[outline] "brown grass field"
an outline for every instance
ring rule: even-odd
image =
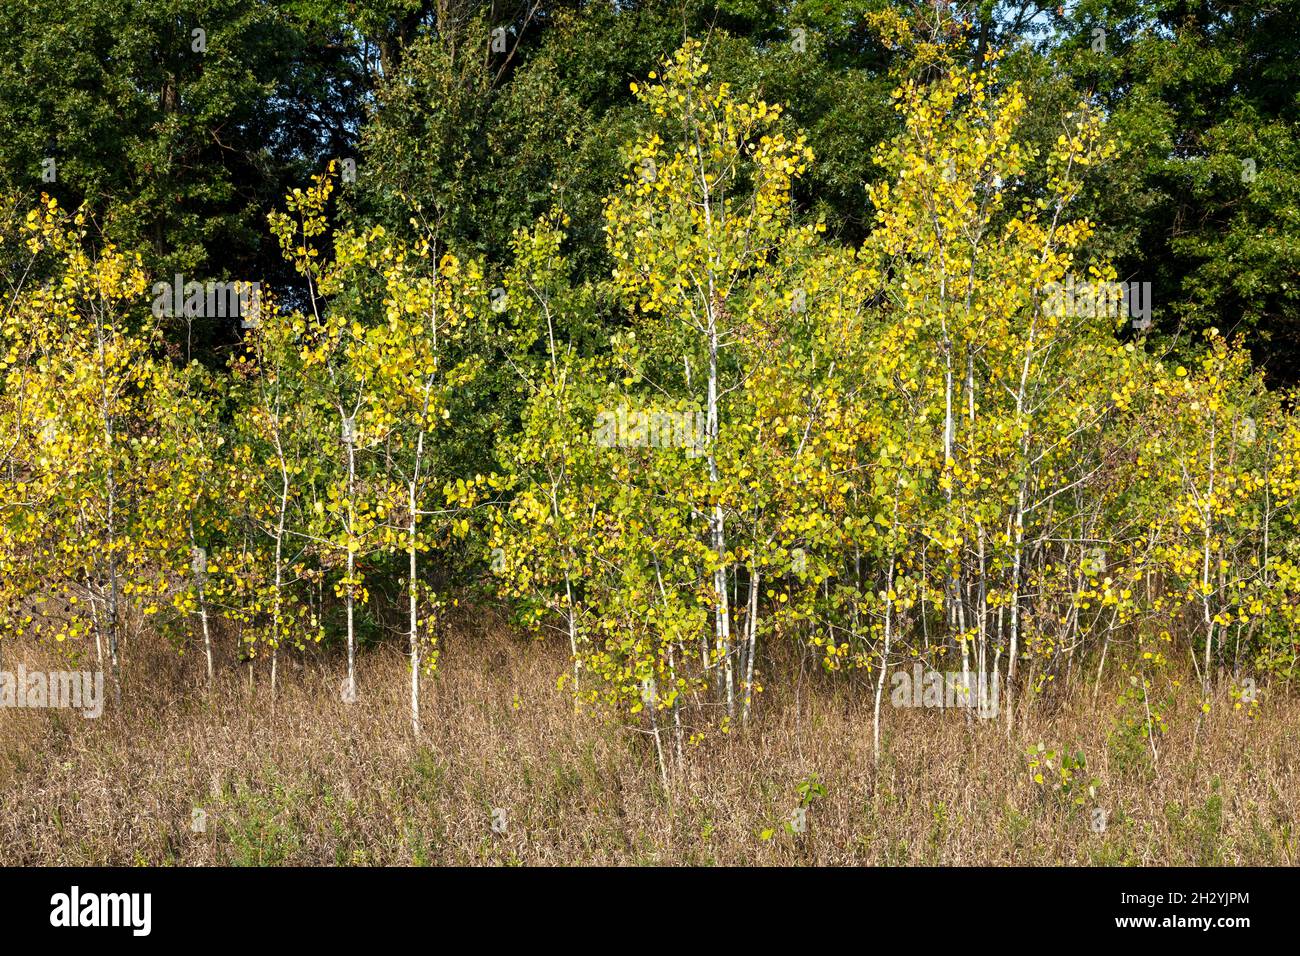
[[[1094,704],[1090,686],[1075,688],[1053,708],[1037,707],[1008,734],[1003,720],[968,723],[961,713],[885,707],[885,750],[878,772],[872,765],[870,695],[793,660],[771,665],[794,671],[764,694],[751,726],[712,736],[688,751],[684,768],[665,794],[647,736],[575,711],[555,680],[567,667],[562,646],[517,638],[507,628],[486,621],[463,627],[445,644],[440,675],[425,686],[425,740],[412,744],[406,706],[406,665],[395,646],[362,655],[358,704],[340,700],[338,659],[314,653],[285,668],[273,714],[265,665],[225,664],[219,685],[205,693],[198,658],[139,641],[128,652],[123,703],[95,721],[67,711],[0,710],[0,865],[748,865],[1294,865],[1300,861],[1300,701],[1266,692],[1255,718],[1232,709],[1225,689],[1203,722],[1193,693],[1170,711],[1156,762],[1141,731],[1126,731],[1118,674],[1109,675]],[[1039,743],[1084,754],[1088,766],[1071,792],[1033,782],[1025,750]],[[3,666],[40,666],[41,654],[8,647]],[[785,826],[801,799],[807,805],[804,833]],[[814,776],[826,793],[801,797],[799,786]],[[492,809],[504,809],[505,833],[493,833]],[[195,833],[195,809],[205,812],[207,824]]]

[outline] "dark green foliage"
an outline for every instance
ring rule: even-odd
[[[1284,3],[1156,0],[1089,0],[1063,5],[982,1],[953,7],[900,0],[829,0],[782,5],[763,0],[639,0],[635,2],[481,3],[193,0],[140,4],[127,0],[34,0],[0,10],[0,186],[31,198],[44,189],[70,207],[86,201],[110,239],[140,252],[158,277],[235,278],[268,282],[293,304],[303,295],[265,234],[264,214],[332,157],[356,160],[358,179],[343,190],[353,217],[405,230],[412,202],[449,244],[505,267],[513,233],[558,205],[570,216],[566,253],[579,281],[607,276],[601,201],[623,166],[621,145],[640,118],[629,88],[689,35],[704,38],[716,76],[787,107],[786,122],[805,131],[818,158],[794,199],[848,243],[861,240],[869,214],[863,186],[879,174],[868,161],[873,145],[897,129],[888,97],[905,52],[885,47],[871,24],[872,13],[896,9],[950,38],[962,30],[972,60],[1003,49],[1031,97],[1030,139],[1041,147],[1055,141],[1063,114],[1083,95],[1104,103],[1121,150],[1088,184],[1080,205],[1100,226],[1093,249],[1115,259],[1121,278],[1154,283],[1155,334],[1176,350],[1195,350],[1205,327],[1242,333],[1277,385],[1300,379],[1300,301],[1297,296],[1300,171],[1297,19]],[[218,362],[239,333],[227,326],[171,330],[175,349]],[[47,158],[54,160],[58,181],[41,181]],[[194,29],[205,30],[206,52],[195,51]]]

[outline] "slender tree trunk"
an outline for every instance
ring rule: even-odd
[[[1212,418],[1210,430],[1210,472],[1205,504],[1203,509],[1204,519],[1204,533],[1202,591],[1203,616],[1206,627],[1203,673],[1203,693],[1208,696],[1211,684],[1211,669],[1212,649],[1215,632],[1215,623],[1210,600],[1210,567],[1212,528],[1214,508],[1213,498],[1215,489],[1216,467],[1216,430],[1215,423]]]
[[[676,765],[679,771],[682,767],[684,758],[683,726],[681,720],[681,695],[674,695],[672,706],[675,739]],[[670,678],[672,679],[674,688],[676,687],[675,654],[673,644],[670,642],[668,649],[668,659]]]
[[[215,680],[212,642],[204,588],[203,583],[198,583],[197,588],[201,626],[204,642],[205,658],[208,683],[210,687]]]
[[[90,606],[94,630],[97,662],[98,669],[102,672],[104,667],[104,656],[102,628],[96,597],[88,581],[87,586],[88,602]]]
[[[208,684],[210,688],[214,681],[214,670],[212,644],[206,601],[204,579],[206,572],[206,554],[202,558],[202,568],[198,566],[201,553],[194,533],[192,514],[188,521],[192,553],[192,574],[195,584],[198,601],[202,633],[203,637]]]
[[[1012,715],[1019,650],[1020,622],[1019,592],[1023,546],[1025,507],[1029,462],[1029,430],[1026,421],[1026,399],[1036,333],[1036,316],[1031,319],[1018,389],[1016,395],[1015,420],[1022,430],[1020,449],[1021,462],[1026,471],[1019,481],[1016,506],[1013,515],[1013,557],[1010,610],[1010,641],[1007,678],[1005,692],[1008,737],[1012,729]]]
[[[1008,673],[1005,691],[1008,735],[1012,728],[1012,715],[1019,648],[1020,624],[1020,596],[1019,591],[1023,544],[1023,514],[1025,493],[1023,480],[1018,494],[1016,510],[1014,516],[1013,558],[1011,576],[1010,622]]]
[[[875,693],[873,723],[873,761],[876,767],[879,767],[881,749],[880,742],[881,712],[883,692],[887,677],[892,639],[893,588],[895,564],[895,556],[891,552],[887,573],[887,582],[884,629],[884,641],[881,657],[881,666]]]
[[[288,491],[288,471],[281,452],[282,487],[276,537],[274,579],[272,654],[271,668],[272,708],[274,714],[276,705],[277,689],[278,649],[282,640],[283,618],[283,545],[286,523]]]
[[[410,514],[408,530],[409,585],[408,590],[410,676],[410,696],[411,724],[413,737],[418,740],[421,733],[420,708],[420,648],[418,630],[417,557],[417,503],[416,480],[408,485]],[[419,456],[422,451],[423,435],[421,431],[417,444],[417,473]]]
[[[354,437],[350,436],[347,446],[348,468],[348,524],[347,535],[348,543],[346,563],[347,586],[346,603],[348,673],[348,686],[347,703],[354,703],[357,695],[355,671],[355,625],[354,621],[355,601],[355,583],[354,579],[356,543],[354,538],[355,528],[355,464]]]
[[[655,704],[651,703],[646,705],[650,718],[658,765],[665,794],[670,795],[671,793],[660,729],[658,723]]]
[[[115,705],[120,705],[121,683],[119,648],[118,570],[117,562],[116,519],[117,492],[113,459],[115,453],[114,420],[107,391],[107,371],[104,347],[104,331],[101,317],[97,328],[100,374],[101,408],[105,441],[106,529],[105,553],[107,561],[109,585],[106,607],[109,652]]]
[[[728,716],[734,715],[734,681],[725,559],[726,553],[724,515],[721,502],[714,502],[711,520],[711,537],[717,563],[714,573],[715,605],[715,644],[718,661],[722,668],[720,675],[726,702]],[[707,421],[709,436],[708,462],[710,481],[716,488],[719,482],[716,453],[719,428],[718,385],[718,334],[716,317],[711,315],[709,344],[710,354]]]
[[[943,473],[948,479],[944,487],[945,513],[950,519],[953,512],[952,464],[954,453],[954,409],[953,405],[954,379],[952,356],[952,346],[945,324],[943,340],[945,364],[944,457]],[[957,573],[954,568],[950,573],[946,585],[949,620],[958,626],[963,635],[965,630],[964,616],[960,616],[961,597]],[[962,638],[963,673],[968,673],[968,654],[966,643]],[[951,561],[957,556],[950,556]]]
[[[577,648],[577,636],[575,610],[572,591],[570,571],[566,566],[565,573],[566,603],[568,633],[570,644],[575,696],[579,691],[580,661]]]
[[[750,574],[749,604],[747,625],[748,631],[748,645],[744,683],[745,693],[742,712],[742,723],[747,723],[754,692],[753,686],[754,661],[756,654],[756,644],[760,574],[756,567],[751,567]]]

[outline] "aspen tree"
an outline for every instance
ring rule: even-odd
[[[116,703],[121,696],[121,651],[125,603],[137,600],[145,611],[157,610],[153,600],[167,587],[156,571],[160,563],[157,523],[146,506],[144,487],[157,460],[157,440],[132,441],[145,415],[150,389],[157,383],[151,354],[156,330],[146,323],[132,322],[127,310],[142,298],[147,282],[137,260],[108,244],[96,249],[88,242],[85,214],[67,215],[51,198],[25,217],[25,240],[30,250],[47,249],[54,254],[55,282],[25,291],[11,305],[5,332],[21,331],[31,342],[24,383],[33,444],[21,498],[10,506],[10,516],[32,532],[26,543],[37,563],[29,597],[44,605],[50,592],[63,593],[66,603],[62,615],[33,617],[25,623],[61,642],[93,632],[101,664],[108,664]]]
[[[707,517],[713,596],[714,643],[711,662],[728,717],[735,711],[735,665],[727,574],[733,563],[727,547],[727,483],[719,458],[728,398],[746,374],[730,353],[746,325],[747,298],[753,271],[766,269],[790,223],[790,187],[812,156],[802,137],[791,139],[776,129],[781,110],[761,101],[736,99],[727,84],[711,81],[698,43],[690,40],[664,67],[662,80],[653,72],[646,88],[633,84],[633,91],[654,117],[656,130],[634,144],[624,184],[606,203],[608,246],[615,261],[614,282],[652,342],[702,372],[707,482],[699,507]]]
[[[336,592],[344,601],[346,620],[347,674],[342,696],[350,703],[357,699],[356,668],[356,608],[370,598],[357,562],[383,518],[371,506],[371,489],[362,473],[359,451],[373,451],[374,433],[365,428],[371,382],[379,370],[362,359],[367,331],[365,311],[374,303],[358,283],[358,265],[368,253],[368,243],[382,239],[384,232],[379,226],[363,234],[349,233],[335,237],[335,260],[324,261],[316,244],[329,231],[327,207],[333,190],[337,164],[332,162],[326,173],[313,177],[312,185],[286,196],[286,212],[270,213],[270,224],[285,256],[306,280],[311,315],[297,318],[303,372],[313,399],[334,413],[334,435],[321,437],[326,447],[339,448],[342,461],[339,474],[327,481],[324,501],[316,501],[316,520],[309,533],[329,550],[343,552],[344,573],[336,583]]]

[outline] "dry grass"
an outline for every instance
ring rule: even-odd
[[[864,695],[810,671],[787,682],[789,697],[767,692],[752,727],[708,741],[687,754],[686,766],[666,796],[646,738],[589,717],[576,717],[554,680],[566,667],[561,648],[513,639],[505,628],[463,628],[444,650],[444,670],[425,696],[427,739],[414,747],[407,725],[404,662],[392,648],[362,656],[360,703],[340,701],[338,661],[311,657],[301,670],[287,669],[274,714],[262,669],[250,690],[247,670],[230,663],[215,691],[202,694],[196,659],[137,645],[122,707],[94,720],[59,711],[0,711],[0,864],[942,864],[1297,864],[1300,701],[1267,700],[1254,721],[1221,706],[1198,730],[1193,701],[1171,713],[1157,768],[1152,767],[1142,738],[1113,733],[1124,718],[1112,692],[1075,694],[1051,715],[1033,714],[1030,731],[1007,737],[1002,721],[967,725],[959,713],[893,709],[886,713],[886,752],[878,774],[871,763],[871,714]],[[1098,791],[1082,805],[1031,781],[1024,750],[1038,742],[1084,752]],[[806,833],[793,833],[783,825],[799,802],[798,786],[814,775],[827,791],[808,805]],[[506,809],[506,834],[491,831],[493,807]],[[191,831],[195,807],[208,812],[206,833]],[[1108,812],[1104,833],[1092,830],[1094,807]]]

